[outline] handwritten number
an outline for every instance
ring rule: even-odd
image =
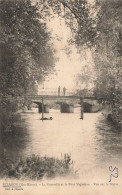
[[[109,171],[112,172],[113,172],[110,176],[110,181],[108,182],[111,182],[112,177],[117,178],[118,178],[118,168],[116,167],[112,168],[112,166],[109,166]]]

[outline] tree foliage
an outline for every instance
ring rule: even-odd
[[[0,3],[1,32],[0,34],[1,38],[0,46],[1,54],[1,59],[0,63],[1,67],[1,77],[2,81],[0,86],[2,94],[14,95],[18,95],[27,94],[34,85],[37,80],[42,80],[45,75],[50,72],[53,66],[54,61],[53,60],[53,50],[49,44],[49,40],[50,36],[45,23],[41,22],[42,17],[36,5],[32,5],[30,0],[15,0],[17,1],[2,0]]]
[[[121,70],[122,44],[122,25],[121,10],[122,4],[120,0],[114,1],[116,0],[109,1],[105,1],[105,0],[100,2],[96,1],[99,7],[99,11],[97,15],[97,31],[96,45],[94,55],[95,62],[97,74],[97,90],[106,95],[110,98],[112,93],[115,92],[116,94],[116,90],[122,91],[121,90]]]
[[[57,0],[57,3],[63,6],[64,11],[63,12],[63,16],[65,19],[67,25],[71,28],[74,40],[72,40],[72,42],[81,47],[84,46],[91,47],[93,44],[96,33],[95,20],[93,15],[91,12],[91,5],[86,1],[88,0],[71,0],[73,1],[67,0]]]
[[[80,87],[81,83],[83,88],[83,85],[85,89],[89,89],[91,86],[92,84],[93,86],[94,77],[92,69],[88,66],[90,65],[87,65],[87,64],[83,66],[80,73],[77,74],[76,81],[78,87]]]
[[[95,49],[94,54],[94,58],[97,76],[95,92],[97,96],[105,97],[112,106],[112,114],[113,118],[116,122],[120,122],[121,120],[122,109],[121,106],[122,81],[121,80],[122,71],[121,67],[122,57],[122,16],[121,18],[122,1],[120,0],[110,0],[112,1],[103,0],[101,1],[97,0],[96,4],[98,12],[97,15],[97,33]]]
[[[11,116],[11,111],[15,111],[20,108],[24,106],[27,101],[25,97],[29,94],[35,94],[36,90],[36,82],[44,80],[45,76],[50,73],[53,69],[54,65],[54,51],[52,47],[49,42],[50,38],[50,34],[47,29],[46,24],[42,21],[43,13],[41,13],[37,4],[32,4],[31,0],[0,0],[0,12],[1,26],[0,39],[1,37],[0,46],[1,59],[0,62],[0,76],[1,78],[0,87],[2,103],[1,107],[2,111],[2,117],[6,120],[4,117],[8,112],[7,117],[9,121],[9,113]]]

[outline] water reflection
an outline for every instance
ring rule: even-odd
[[[16,122],[13,123],[12,127],[12,131],[5,132],[1,134],[1,145],[0,150],[1,158],[3,158],[5,157],[12,160],[17,159],[24,154],[23,153],[23,152],[25,148],[27,143],[28,143],[29,135],[28,126],[27,128],[26,123],[24,119],[19,115],[17,115],[16,118]]]
[[[96,135],[95,140],[97,147],[98,145],[98,150],[97,155],[100,157],[98,158],[101,162],[102,161],[104,157],[104,163],[107,162],[111,162],[115,164],[119,164],[122,163],[122,134],[121,130],[117,129],[117,127],[116,126],[112,126],[110,122],[105,119],[104,117],[100,116],[99,119],[99,123],[97,125],[97,129],[98,133]],[[100,153],[98,152],[101,151]]]

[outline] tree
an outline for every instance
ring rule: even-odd
[[[89,89],[90,85],[93,84],[94,77],[93,73],[91,69],[88,65],[84,65],[81,70],[81,73],[78,74],[76,79],[77,85],[78,83],[83,84],[85,89]]]
[[[0,63],[1,67],[1,71],[0,75],[2,81],[0,87],[1,93],[4,95],[9,95],[16,96],[25,95],[29,93],[30,89],[32,89],[36,82],[36,81],[43,80],[45,76],[51,71],[54,65],[53,50],[49,43],[50,35],[46,28],[46,24],[40,21],[42,17],[39,11],[37,5],[32,5],[31,0],[19,0],[13,1],[5,0],[1,0],[0,5],[1,30],[0,36],[1,36],[0,48],[1,54],[1,59]]]
[[[121,14],[121,7],[122,5],[120,0],[115,1],[113,0],[109,2],[105,1],[103,1],[100,5],[100,9],[98,15],[98,20],[97,24],[98,28],[98,35],[96,43],[96,51],[95,49],[96,58],[97,58],[104,63],[99,65],[99,70],[101,70],[101,74],[106,71],[106,74],[105,74],[108,78],[108,80],[110,80],[112,86],[112,82],[115,88],[119,83],[120,78],[121,58],[121,50],[122,32],[122,28],[121,21],[122,23]],[[95,63],[98,64],[98,63],[99,62]]]
[[[121,12],[122,4],[121,0],[112,0],[110,1],[105,0],[101,1],[97,1],[96,4],[98,10],[99,10],[97,14],[97,33],[95,50],[94,54],[94,58],[96,69],[97,77],[95,94],[99,96],[105,97],[112,106],[113,113],[112,113],[114,121],[120,122],[121,120],[121,95],[122,91],[121,72],[122,48],[122,23]]]
[[[50,73],[53,69],[54,65],[54,52],[53,48],[49,42],[50,40],[50,34],[47,29],[46,24],[42,19],[43,17],[43,13],[41,13],[37,4],[32,4],[31,0],[0,0],[0,14],[1,26],[0,39],[1,37],[0,46],[1,59],[0,62],[0,73],[1,83],[0,81],[1,100],[2,104],[1,105],[2,113],[1,120],[4,124],[4,121],[9,121],[9,115],[11,118],[11,112],[15,112],[16,110],[21,108],[27,101],[26,95],[30,93],[35,93],[36,89],[35,86],[38,81],[44,80],[45,76]]]

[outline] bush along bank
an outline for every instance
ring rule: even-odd
[[[121,101],[120,97],[116,96],[112,101],[104,101],[103,103],[103,107],[102,112],[105,117],[106,118],[114,124],[120,129],[122,129],[122,108]]]
[[[73,168],[73,161],[71,161],[71,156],[67,154],[65,154],[61,159],[50,157],[38,157],[40,156],[33,155],[30,157],[25,158],[27,159],[22,159],[22,158],[18,160],[13,162],[13,161],[7,159],[3,159],[0,163],[0,177],[3,178],[8,178],[22,180],[22,179],[25,180],[27,179],[32,180],[40,180],[43,178],[48,178],[61,177],[72,176],[72,177],[76,176],[76,173]]]

